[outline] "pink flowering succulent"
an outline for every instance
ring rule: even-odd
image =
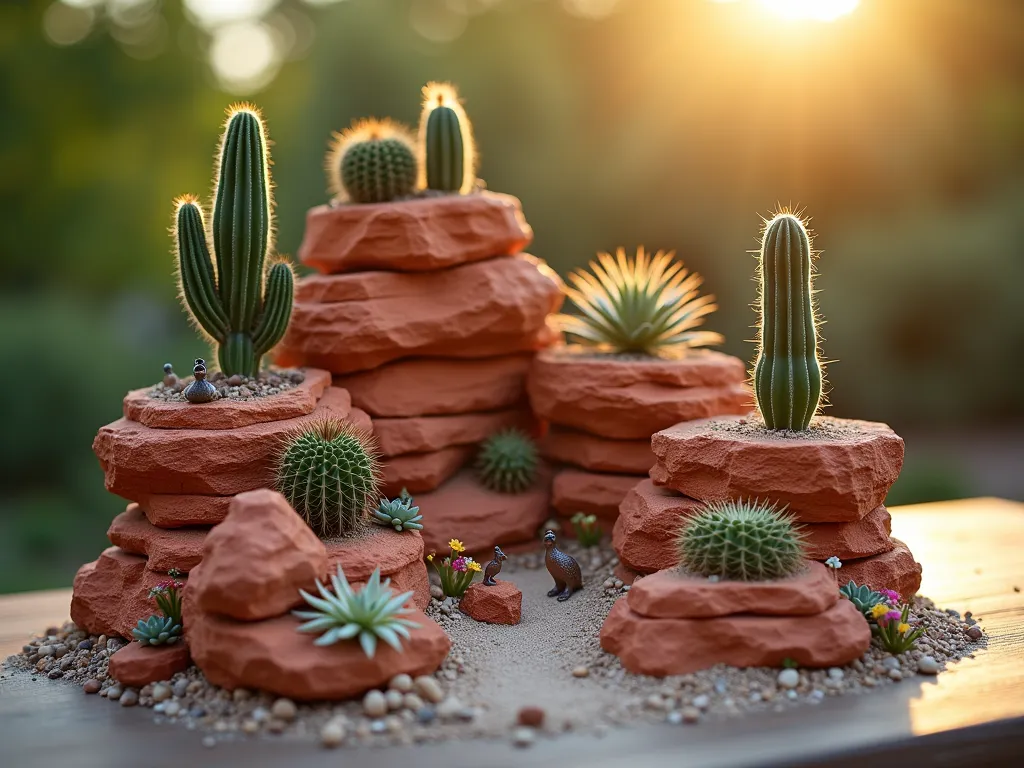
[[[167,617],[172,619],[177,623],[181,623],[181,592],[184,588],[185,584],[177,579],[183,574],[176,569],[172,569],[167,573],[171,578],[162,581],[150,589],[148,597],[155,600],[162,613]]]
[[[879,590],[879,594],[885,598],[886,602],[893,606],[898,606],[900,603],[901,597],[899,593],[893,590],[887,589]]]
[[[464,554],[465,547],[459,539],[453,539],[449,541],[450,555],[440,560],[436,559],[433,553],[427,556],[427,562],[438,574],[444,594],[448,597],[462,597],[472,582],[475,574],[481,571],[481,565],[469,556]]]

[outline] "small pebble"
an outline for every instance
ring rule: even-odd
[[[172,694],[171,688],[167,685],[161,683],[154,686],[150,694],[154,702],[162,702],[170,698]]]
[[[543,708],[536,706],[527,706],[521,708],[517,714],[517,724],[533,728],[538,728],[542,727],[545,717],[545,712]]]
[[[99,692],[101,688],[101,684],[99,680],[95,679],[88,679],[83,685],[83,691],[87,694],[95,694]]]
[[[208,735],[203,738],[201,742],[203,746],[207,748],[211,748],[215,747],[217,742],[215,737],[211,735]]]
[[[416,713],[416,717],[419,722],[423,724],[428,724],[433,722],[436,718],[436,711],[434,707],[430,706],[423,706]]]
[[[842,681],[845,677],[845,673],[843,669],[837,667],[833,667],[828,670],[828,677],[832,680],[838,681]]]
[[[664,710],[666,707],[666,702],[659,694],[652,694],[646,698],[645,704],[646,708],[656,711]]]
[[[429,589],[431,597],[439,601],[444,600],[444,594],[443,590],[439,585],[431,584]]]
[[[900,660],[893,656],[888,656],[882,660],[882,666],[887,670],[900,669]]]
[[[983,632],[980,626],[975,625],[969,627],[966,631],[966,635],[972,640],[976,641],[981,639],[983,635]]]
[[[345,738],[346,734],[345,724],[338,720],[331,720],[321,727],[320,734],[320,741],[322,745],[327,748],[335,748],[341,745]]]
[[[183,678],[175,682],[172,686],[172,692],[175,697],[180,698],[184,697],[186,695],[189,684],[188,680]]]
[[[402,705],[403,708],[412,712],[418,712],[424,705],[424,703],[420,696],[412,692],[404,694]]]
[[[170,717],[174,717],[178,715],[181,709],[181,705],[176,701],[171,700],[164,703],[164,714]]]
[[[245,719],[242,724],[242,731],[248,734],[253,734],[258,732],[260,727],[259,723],[254,720],[250,719]]]
[[[250,691],[244,688],[236,688],[232,693],[232,699],[237,703],[247,701],[252,695]]]
[[[888,677],[893,680],[898,681],[902,680],[903,676],[900,669],[890,669],[888,673]]]
[[[363,711],[368,717],[375,718],[383,717],[388,712],[388,703],[383,693],[378,690],[370,690],[365,696],[363,700]]]
[[[40,645],[36,650],[39,656],[44,657],[54,656],[54,647],[50,645]]]
[[[701,713],[700,710],[694,707],[684,707],[681,712],[683,722],[689,724],[698,723],[701,717]]]
[[[572,671],[572,675],[577,678],[586,678],[589,674],[589,669],[585,666],[576,666]]]
[[[377,719],[372,721],[370,725],[370,729],[371,733],[377,734],[381,734],[387,731],[387,725],[383,719]]]
[[[525,748],[531,746],[535,740],[535,732],[533,728],[525,727],[518,727],[513,730],[512,741],[513,745],[520,748]]]
[[[389,684],[389,689],[403,693],[407,693],[413,690],[413,679],[407,674],[399,674],[392,678]]]
[[[285,698],[280,698],[273,702],[270,713],[273,717],[288,722],[293,721],[296,717],[298,712],[296,704],[292,700]]]
[[[677,710],[672,710],[667,714],[666,718],[666,722],[672,725],[677,725],[681,724],[683,720],[683,716],[681,711]]]
[[[939,671],[939,664],[931,655],[925,655],[918,659],[917,664],[918,673],[926,675],[936,675]]]
[[[783,669],[778,673],[777,682],[782,688],[789,689],[795,688],[799,685],[800,679],[799,672],[795,669]]]
[[[459,699],[453,696],[448,696],[437,706],[437,715],[443,719],[455,718],[464,708]]]
[[[116,684],[107,689],[106,695],[108,699],[113,700],[118,700],[122,694],[123,690],[119,684]]]
[[[442,701],[444,697],[444,693],[440,684],[434,677],[428,676],[419,676],[414,681],[414,690],[425,700],[432,703],[438,703]]]
[[[404,700],[404,696],[399,690],[389,690],[384,694],[386,703],[388,710],[397,710],[403,707]]]
[[[697,708],[701,710],[707,709],[710,703],[710,698],[706,695],[702,694],[697,696],[693,700],[692,705]]]
[[[127,707],[138,705],[138,693],[131,689],[124,690],[119,699],[120,706]]]

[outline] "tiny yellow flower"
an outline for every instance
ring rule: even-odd
[[[479,563],[475,561],[469,560],[471,561],[467,561],[467,568],[471,571],[477,572],[481,571],[481,567]]]
[[[889,612],[890,608],[888,605],[880,603],[874,606],[871,611],[871,614],[873,618],[877,619]]]
[[[428,557],[426,558],[428,562],[433,562],[434,557],[434,553],[432,553],[426,556]]]
[[[900,623],[897,628],[900,633],[904,634],[910,630],[910,625],[906,623]]]
[[[456,553],[461,553],[465,551],[465,547],[461,541],[457,539],[451,539],[448,543],[452,551]]]

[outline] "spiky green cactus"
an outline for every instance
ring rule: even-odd
[[[381,203],[412,194],[416,183],[418,170],[413,139],[405,126],[390,120],[367,119],[355,122],[346,132],[335,135],[333,144],[327,156],[327,170],[330,188],[335,197],[355,203]]]
[[[177,200],[175,238],[178,256],[181,294],[196,326],[217,345],[218,364],[225,374],[256,375],[262,358],[285,334],[292,310],[294,277],[290,265],[280,260],[265,270],[265,260],[272,247],[272,223],[269,162],[263,123],[254,106],[233,106],[221,141],[220,158],[217,169],[212,231],[207,233],[198,200],[190,195]],[[217,265],[212,263],[207,243],[212,241]]]
[[[352,533],[365,519],[370,499],[376,496],[379,479],[379,469],[372,438],[351,423],[329,418],[297,429],[286,439],[283,451],[278,459],[277,488],[315,533],[324,538]]]
[[[709,504],[697,515],[682,524],[677,537],[677,550],[680,562],[687,570],[701,575],[746,581],[778,579],[793,575],[804,563],[803,534],[795,528],[791,517],[778,510],[775,505],[759,502],[728,501]]]
[[[526,434],[516,429],[507,429],[494,434],[483,442],[476,462],[476,467],[479,480],[486,488],[503,493],[520,493],[532,485],[536,476],[538,463],[536,445]]]
[[[423,90],[424,99],[420,125],[420,136],[422,161],[421,184],[428,189],[447,192],[469,192],[475,184],[475,151],[470,122],[460,102],[455,87],[448,83],[432,83],[427,84]]]
[[[133,638],[143,645],[151,645],[155,646],[172,644],[178,641],[182,635],[182,627],[179,619],[168,616],[159,616],[154,614],[144,620],[139,620],[136,627],[132,629]]]
[[[760,349],[753,373],[756,402],[768,429],[805,431],[818,408],[822,392],[822,375],[817,353],[817,337],[811,278],[811,248],[809,236],[802,222],[792,214],[778,214],[765,228],[760,254]]]
[[[419,507],[412,504],[412,497],[407,495],[390,500],[381,498],[376,509],[372,511],[371,516],[372,521],[380,525],[391,527],[398,532],[406,530],[423,530],[422,517],[419,513]]]

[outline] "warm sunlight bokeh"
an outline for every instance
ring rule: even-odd
[[[820,21],[833,21],[852,12],[859,4],[860,0],[760,0],[761,4],[784,17],[798,19],[812,19]]]

